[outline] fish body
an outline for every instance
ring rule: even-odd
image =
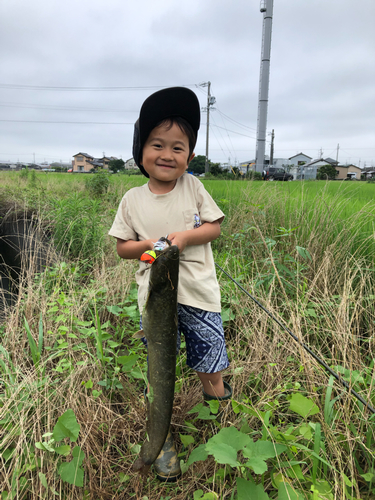
[[[147,434],[145,441],[141,448],[139,457],[132,468],[142,473],[146,472],[158,456],[164,444],[169,429],[173,406],[176,364],[177,326],[177,295],[179,264],[179,248],[174,245],[166,248],[156,259],[151,266],[149,284],[148,297],[142,315],[143,335],[147,338],[148,360],[148,377],[149,389],[147,397],[147,422],[146,426]]]

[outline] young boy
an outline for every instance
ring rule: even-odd
[[[220,236],[220,224],[225,216],[197,178],[186,173],[189,163],[194,157],[194,149],[200,124],[200,109],[199,102],[194,92],[186,88],[175,87],[161,90],[148,97],[142,106],[134,131],[133,156],[142,173],[149,179],[147,184],[129,190],[122,199],[115,219],[109,234],[117,238],[117,251],[119,256],[126,259],[139,259],[145,251],[153,249],[153,244],[162,236],[167,235],[172,244],[177,245],[180,251],[180,263],[178,293],[178,329],[185,334],[188,366],[195,370],[202,383],[205,399],[229,399],[232,392],[230,386],[222,380],[221,371],[229,366],[225,347],[224,334],[220,312],[220,294],[210,242]],[[162,451],[154,465],[159,479],[174,480],[181,474],[172,437],[169,433]],[[139,308],[141,312],[146,300],[150,266],[142,261],[136,275]]]

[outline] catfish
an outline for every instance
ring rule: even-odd
[[[147,340],[148,362],[148,393],[146,397],[147,411],[146,438],[141,448],[139,456],[133,466],[133,470],[145,474],[157,458],[163,446],[169,430],[173,407],[176,366],[177,332],[178,328],[177,309],[177,298],[179,267],[179,248],[167,241],[169,246],[159,254],[151,266],[149,282],[148,295],[142,314],[142,322],[143,330],[135,336],[144,336]]]

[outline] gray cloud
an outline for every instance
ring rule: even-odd
[[[46,0],[4,0],[0,5],[0,53],[2,64],[0,83],[29,86],[78,87],[138,87],[132,90],[104,91],[39,90],[0,88],[1,120],[19,120],[19,122],[0,121],[0,160],[31,161],[35,152],[39,160],[71,159],[72,154],[83,150],[95,156],[105,153],[128,158],[131,154],[132,124],[143,101],[156,87],[197,84],[210,80],[217,103],[211,117],[210,156],[213,161],[246,160],[254,157],[262,25],[259,2],[214,0],[181,2],[171,0],[131,2],[120,0],[66,0],[62,2]],[[373,120],[375,109],[373,86],[375,71],[373,61],[375,42],[373,23],[375,8],[374,0],[364,0],[359,4],[349,0],[313,1],[275,0],[273,24],[268,130],[275,129],[275,156],[288,157],[302,150],[315,157],[321,147],[328,155],[340,143],[340,161],[375,162],[375,148]],[[201,134],[197,146],[197,154],[205,153],[205,116],[203,112]],[[206,88],[193,86],[203,107],[206,103]],[[95,122],[85,124],[63,123],[30,123],[39,122]]]

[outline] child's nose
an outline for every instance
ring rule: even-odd
[[[165,148],[162,153],[162,158],[166,160],[172,160],[173,158],[173,150],[168,148]]]

